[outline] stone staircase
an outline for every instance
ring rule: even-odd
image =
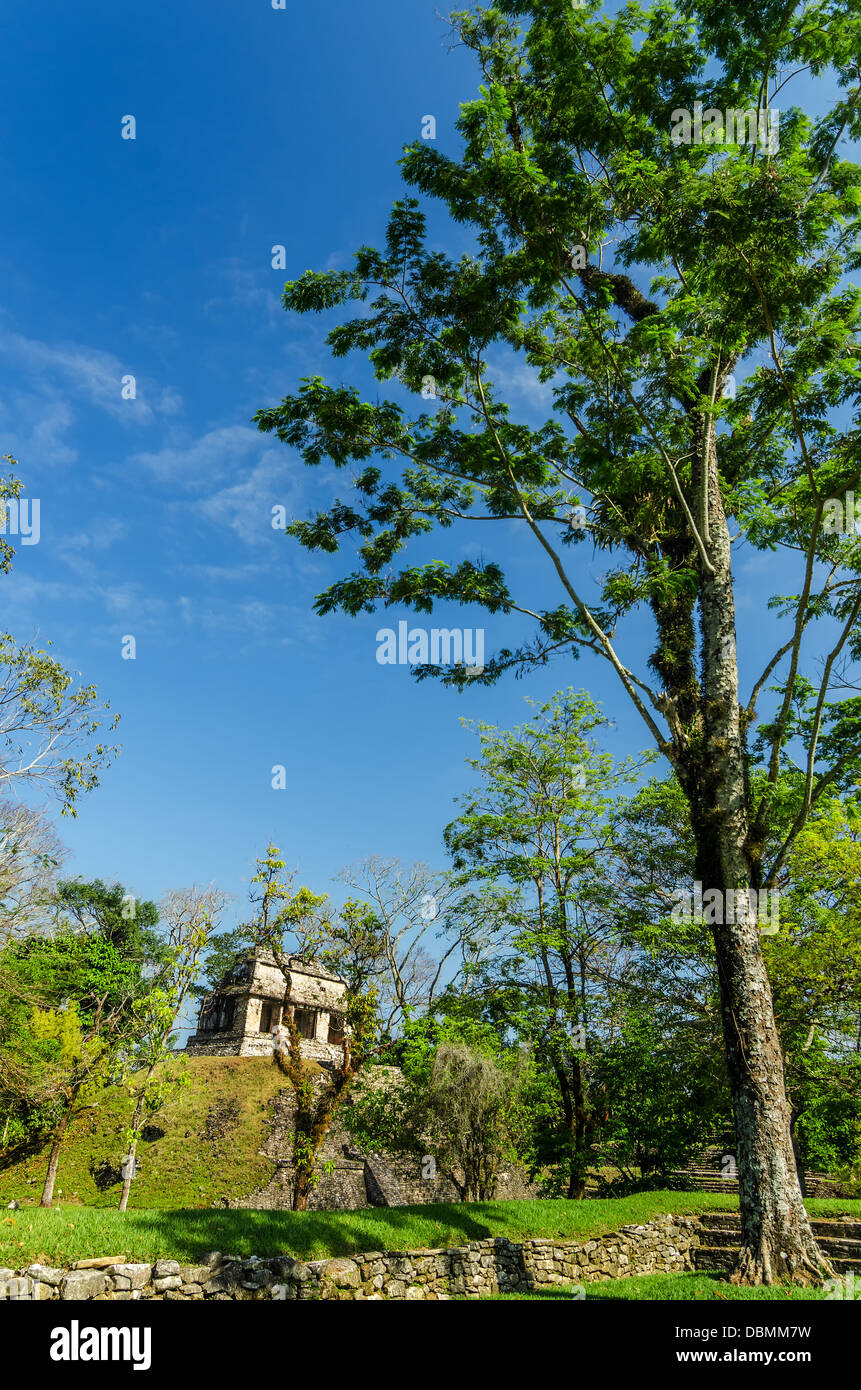
[[[701,1191],[730,1194],[738,1194],[738,1182],[737,1178],[723,1176],[720,1168],[700,1165],[690,1165],[689,1167],[675,1171],[669,1175],[670,1187],[677,1181],[682,1187],[692,1186]]]
[[[684,1168],[676,1170],[669,1175],[669,1186],[677,1182],[682,1189],[691,1186],[700,1191],[728,1194],[738,1194],[738,1177],[728,1175],[722,1170],[720,1152],[714,1149],[703,1154],[699,1163],[692,1163]],[[829,1174],[805,1173],[807,1196],[828,1198],[848,1195],[836,1178]],[[728,1145],[726,1152],[731,1154],[732,1150]]]
[[[731,1272],[739,1255],[741,1235],[740,1217],[736,1212],[703,1213],[701,1219],[700,1246],[694,1253],[695,1267],[698,1271]],[[845,1217],[832,1219],[812,1218],[811,1224],[818,1243],[839,1274],[853,1273],[861,1280],[861,1220]]]

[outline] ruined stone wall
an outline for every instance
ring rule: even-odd
[[[456,1186],[444,1176],[423,1178],[421,1162],[414,1159],[383,1154],[366,1155],[357,1151],[355,1143],[343,1125],[341,1113],[337,1111],[322,1148],[318,1164],[319,1181],[309,1196],[309,1210],[356,1210],[374,1206],[398,1206],[461,1201],[461,1196]],[[289,1087],[279,1092],[271,1106],[266,1133],[259,1152],[273,1161],[274,1171],[268,1182],[254,1191],[225,1203],[233,1208],[288,1209],[292,1206],[292,1153],[295,1105],[295,1095]],[[495,1196],[499,1200],[534,1198],[540,1195],[539,1184],[531,1183],[523,1170],[512,1164],[500,1172]],[[325,1171],[325,1165],[333,1165],[331,1171]]]
[[[422,1176],[421,1162],[414,1159],[383,1154],[369,1156],[366,1161],[369,1171],[372,1205],[418,1205],[428,1203],[446,1203],[463,1201],[461,1192],[451,1179],[440,1174],[430,1178]],[[496,1200],[516,1200],[535,1199],[541,1195],[540,1185],[530,1181],[525,1171],[515,1165],[509,1165],[498,1172],[495,1196]],[[373,1191],[375,1184],[382,1191],[380,1200]]]
[[[694,1269],[694,1253],[700,1242],[699,1220],[668,1215],[641,1226],[627,1226],[617,1232],[582,1242],[534,1239],[518,1243],[496,1237],[446,1249],[370,1252],[347,1258],[302,1262],[289,1256],[241,1259],[213,1252],[195,1266],[162,1259],[153,1265],[104,1261],[104,1268],[55,1269],[35,1264],[24,1270],[0,1269],[0,1299],[124,1301],[156,1299],[203,1300],[441,1300],[456,1297],[478,1298],[489,1293],[526,1291],[553,1286],[573,1288],[586,1297],[588,1283],[656,1272],[675,1273]]]

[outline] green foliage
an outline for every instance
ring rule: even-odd
[[[0,1102],[6,1146],[23,1142],[55,1126],[71,1096],[84,1104],[92,1088],[103,1084],[119,1064],[122,1041],[140,985],[139,969],[103,937],[62,931],[53,937],[32,936],[11,944],[0,955]]]
[[[394,203],[382,247],[361,246],[350,270],[310,271],[285,286],[282,303],[291,314],[344,310],[327,337],[334,360],[359,352],[394,393],[366,401],[356,388],[315,375],[254,418],[314,467],[326,459],[352,476],[348,496],[288,529],[305,548],[360,557],[316,598],[317,612],[359,615],[392,605],[427,613],[446,600],[532,622],[531,636],[494,654],[478,677],[456,667],[416,671],[458,687],[589,650],[608,662],[701,813],[695,825],[700,852],[714,839],[722,805],[716,790],[715,765],[736,751],[708,743],[724,682],[736,683],[735,647],[713,640],[711,624],[733,628],[731,607],[718,605],[698,635],[697,605],[710,593],[727,521],[755,550],[778,551],[797,576],[773,602],[790,620],[789,639],[752,671],[742,718],[742,754],[763,760],[765,782],[746,804],[753,874],[777,872],[812,806],[832,786],[848,787],[861,753],[858,697],[834,690],[839,656],[860,656],[861,546],[825,527],[825,499],[861,487],[858,442],[860,292],[846,277],[861,266],[859,166],[845,157],[861,130],[857,59],[861,38],[855,6],[826,3],[797,8],[631,1],[612,13],[553,0],[501,0],[454,13],[451,25],[482,83],[459,112],[459,145],[447,150],[417,139],[400,160],[409,195]],[[777,147],[731,136],[679,144],[672,137],[677,109],[755,110],[764,121],[778,80],[784,94]],[[480,561],[408,560],[411,545],[481,518],[485,547]],[[558,602],[539,612],[522,586],[529,567],[506,568],[512,525],[532,544],[559,584]],[[800,752],[807,792],[766,864],[774,783]],[[816,686],[801,677],[802,647],[819,625],[833,627],[836,645]],[[505,387],[513,369],[550,388],[551,408],[516,409]],[[426,202],[446,214],[463,252],[449,254],[428,236]],[[815,117],[792,105],[790,82],[806,72]],[[649,632],[651,672],[634,670],[623,644],[641,643]],[[586,507],[586,527],[569,525],[574,502]],[[432,406],[420,397],[428,375],[437,390]],[[608,566],[592,588],[596,555]],[[714,510],[703,481],[711,469]],[[770,703],[757,731],[757,703]]]
[[[764,946],[785,1060],[787,1084],[795,1125],[796,1144],[804,1166],[832,1173],[857,1161],[857,1127],[861,1119],[861,912],[858,905],[861,888],[861,808],[853,797],[832,797],[820,805],[799,836],[787,863],[780,905],[780,929]]]
[[[615,761],[596,741],[608,723],[585,692],[567,691],[543,705],[526,724],[509,731],[478,725],[482,756],[471,763],[481,776],[479,788],[460,800],[462,814],[446,829],[446,843],[461,874],[507,891],[500,931],[476,972],[474,985],[493,1012],[501,1009],[511,1030],[530,1050],[541,1079],[534,1084],[534,1106],[542,1118],[536,1138],[536,1165],[558,1191],[563,1172],[568,1196],[583,1196],[589,1168],[595,1163],[608,1108],[598,1068],[601,1051],[614,1030],[619,994],[629,970],[624,890],[629,875],[628,857],[615,833],[614,808],[621,789],[635,781],[648,756]]]
[[[53,936],[31,936],[9,946],[3,953],[3,965],[24,984],[38,993],[49,1007],[60,1007],[66,1002],[75,1004],[84,1027],[91,1025],[100,1001],[110,1010],[133,1000],[140,987],[140,973],[136,962],[127,958],[109,941],[97,933],[79,933],[61,929]]]
[[[528,1059],[520,1049],[504,1046],[493,1029],[474,1020],[429,1017],[408,1021],[393,1053],[401,1070],[380,1069],[356,1090],[344,1122],[363,1147],[411,1155],[449,1179],[467,1202],[493,1197],[500,1164],[505,1160],[523,1159],[532,1141],[528,1105]]]
[[[109,886],[99,879],[88,882],[75,879],[61,881],[57,890],[57,904],[84,932],[96,931],[125,957],[137,961],[142,966],[157,962],[164,953],[164,944],[156,932],[159,920],[158,908],[153,901],[138,900],[118,883]]]
[[[608,1116],[603,1152],[621,1174],[639,1187],[665,1187],[669,1173],[689,1162],[706,1148],[721,1120],[729,1122],[728,1094],[711,1033],[705,1030],[673,1030],[650,1009],[630,1010],[622,1021],[618,1036],[604,1049],[598,1064]]]

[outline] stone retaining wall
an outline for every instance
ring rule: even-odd
[[[0,1269],[0,1299],[49,1300],[222,1300],[401,1300],[448,1299],[455,1296],[474,1298],[499,1291],[525,1291],[553,1285],[582,1286],[592,1282],[655,1272],[679,1272],[694,1269],[694,1252],[700,1243],[700,1222],[694,1218],[663,1216],[644,1226],[630,1226],[602,1237],[580,1242],[536,1238],[519,1243],[496,1237],[446,1249],[360,1253],[354,1257],[304,1262],[288,1257],[240,1259],[214,1252],[203,1257],[201,1265],[184,1265],[168,1259],[149,1264],[103,1262],[106,1267],[68,1270],[36,1265],[20,1271]]]

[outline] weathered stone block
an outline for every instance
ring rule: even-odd
[[[230,1295],[238,1286],[240,1281],[239,1272],[235,1266],[223,1266],[211,1279],[207,1286],[208,1293],[222,1295]]]
[[[105,1292],[107,1284],[107,1278],[103,1272],[96,1270],[77,1270],[66,1274],[60,1283],[60,1297],[64,1300],[69,1301],[96,1298]]]
[[[166,1293],[181,1288],[182,1284],[182,1280],[178,1274],[173,1274],[162,1277],[153,1279],[153,1288],[158,1293]]]
[[[346,1289],[356,1289],[360,1287],[361,1281],[360,1273],[356,1262],[350,1259],[340,1258],[327,1261],[322,1272],[324,1278],[334,1284],[337,1288]]]
[[[143,1263],[129,1263],[113,1266],[111,1274],[115,1283],[119,1279],[128,1279],[130,1288],[140,1290],[149,1282],[152,1272],[152,1265]]]
[[[64,1277],[65,1270],[46,1266],[37,1263],[32,1265],[28,1268],[27,1273],[31,1278],[54,1287],[58,1286]],[[3,1277],[4,1271],[0,1270],[0,1278]]]

